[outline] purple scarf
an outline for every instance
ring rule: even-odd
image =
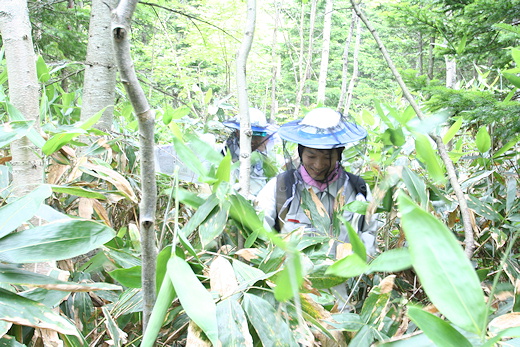
[[[309,185],[316,187],[322,192],[326,189],[329,184],[335,181],[339,178],[339,174],[340,166],[338,162],[337,162],[335,167],[324,182],[318,181],[314,179],[310,176],[302,164],[301,166],[300,164],[299,171],[303,179],[303,181]]]

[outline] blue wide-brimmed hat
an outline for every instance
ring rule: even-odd
[[[342,147],[350,143],[353,143],[363,139],[367,136],[367,131],[362,127],[354,123],[346,121],[340,113],[330,108],[316,108],[308,113],[303,119],[292,121],[282,125],[278,131],[279,136],[284,140],[296,143],[307,147],[319,149],[328,149]]]
[[[254,136],[265,136],[273,134],[277,131],[278,127],[267,122],[265,114],[261,111],[255,108],[249,108],[249,113],[252,131]],[[223,122],[222,124],[228,127],[240,130],[240,123],[239,119],[231,119]]]

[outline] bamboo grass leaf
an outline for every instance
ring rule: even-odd
[[[0,238],[8,234],[13,231],[36,214],[39,208],[46,198],[47,198],[53,193],[49,185],[42,185],[31,192],[15,201],[8,204],[0,208]]]
[[[402,217],[402,225],[406,238],[409,243],[409,249],[413,265],[428,297],[441,313],[445,315],[448,320],[466,330],[480,335],[482,328],[486,320],[486,307],[483,294],[478,277],[471,264],[452,232],[438,220],[412,202],[410,198],[401,192],[398,201]]]
[[[89,220],[72,219],[70,220],[61,220],[37,227],[10,234],[0,240],[0,261],[11,263],[32,263],[68,259],[88,252],[101,246],[112,239],[115,235],[115,231],[109,227],[103,224]]]
[[[191,268],[185,260],[175,255],[168,261],[168,274],[183,308],[187,314],[204,332],[213,345],[217,345],[218,341],[218,328],[216,314],[216,306],[211,295],[198,279]]]
[[[465,337],[447,322],[436,316],[417,307],[410,306],[408,309],[408,315],[412,320],[437,346],[450,347],[471,347],[472,345]]]
[[[295,341],[287,322],[283,320],[280,314],[276,312],[274,308],[269,302],[262,298],[245,292],[242,304],[249,320],[256,331],[262,342],[263,346],[295,347],[299,345]]]
[[[249,331],[246,317],[244,311],[235,298],[229,298],[222,301],[217,304],[217,318],[220,342],[221,340],[223,346],[236,346],[253,347],[253,339]]]

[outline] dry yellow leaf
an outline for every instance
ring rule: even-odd
[[[212,262],[210,266],[209,271],[210,283],[211,291],[218,293],[222,297],[226,297],[231,295],[237,290],[238,286],[238,282],[235,275],[234,270],[231,264],[227,259],[222,256],[217,256]]]

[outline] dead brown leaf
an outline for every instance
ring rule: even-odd
[[[96,200],[89,198],[81,197],[79,198],[78,207],[78,215],[83,218],[88,219],[92,219],[93,212],[94,212],[93,204],[93,200]]]
[[[245,249],[238,250],[235,254],[239,256],[248,261],[251,261],[252,259],[256,259],[260,256],[257,255],[260,253],[260,250],[255,248],[243,248]]]
[[[234,270],[231,264],[227,259],[222,256],[217,256],[212,262],[210,266],[209,271],[210,283],[211,291],[216,292],[222,297],[227,297],[233,294],[237,290],[238,286],[238,282],[235,275]]]

